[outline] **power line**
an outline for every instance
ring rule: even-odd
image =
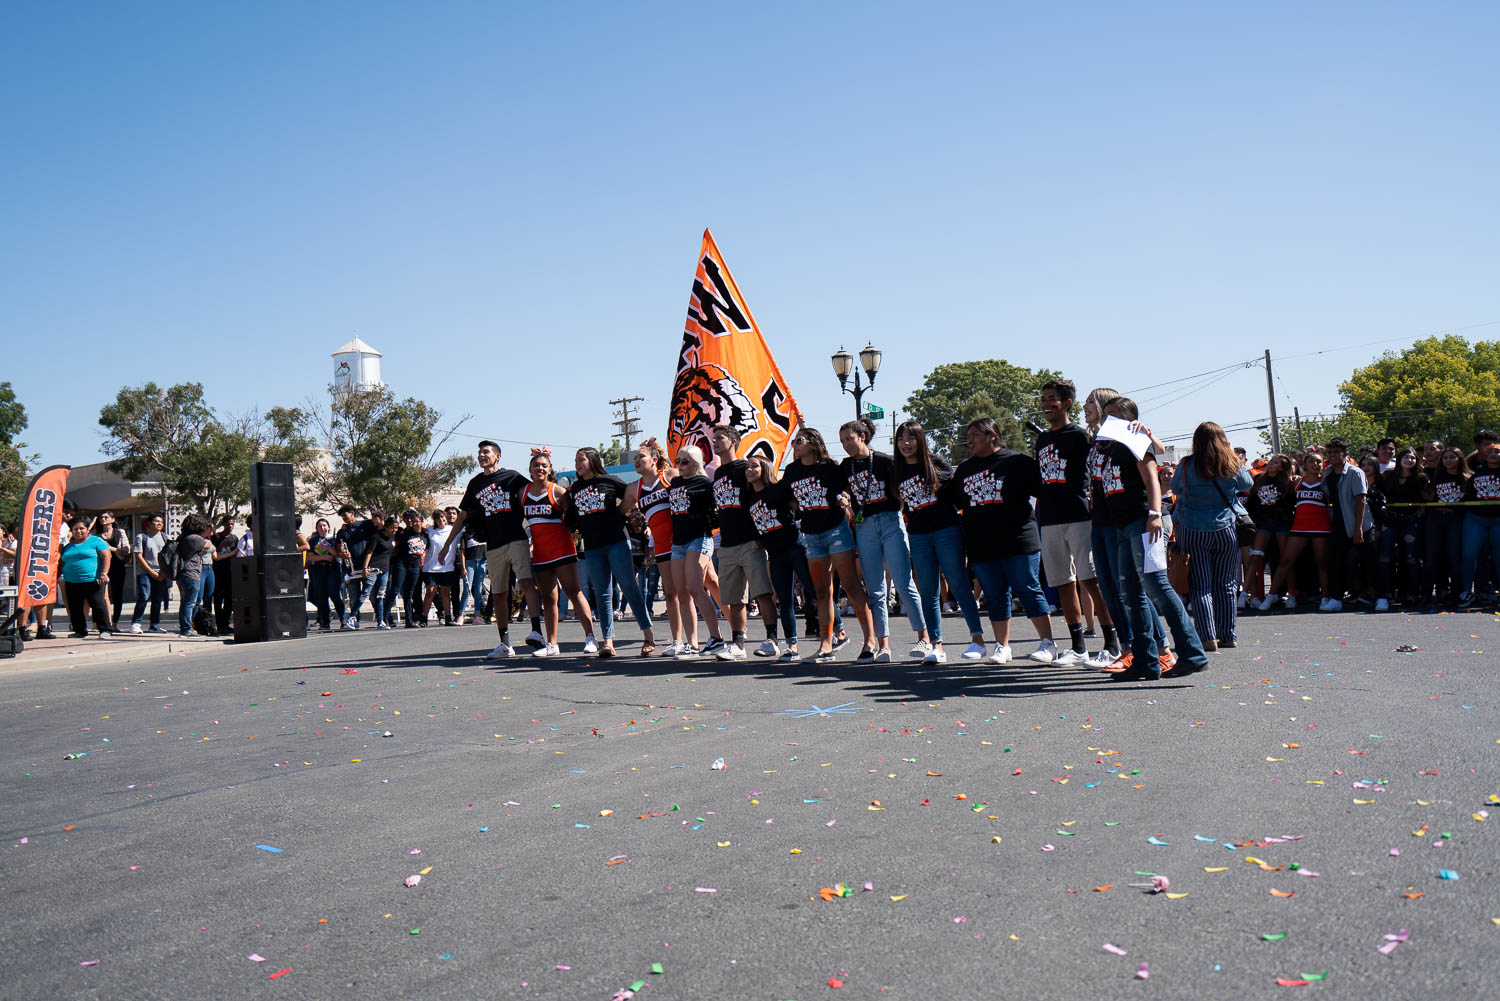
[[[1408,340],[1413,341],[1431,337],[1500,325],[1500,320],[1493,320],[1461,327],[1440,329],[1417,335],[1413,338],[1410,334],[1399,337],[1376,340],[1348,346],[1322,349],[1300,354],[1277,357],[1287,360],[1368,347]]]

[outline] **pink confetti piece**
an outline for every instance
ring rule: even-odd
[[[1396,857],[1400,856],[1400,850],[1397,848],[1391,848],[1389,851],[1389,855],[1392,857]]]
[[[1149,976],[1149,968],[1147,962],[1141,962],[1135,975],[1135,979],[1146,980]]]
[[[556,965],[555,969],[559,971],[570,971],[572,967],[565,965]]]
[[[1051,852],[1055,850],[1055,846],[1049,843],[1050,844],[1045,844],[1040,848],[1044,852]]]
[[[826,821],[825,826],[828,827],[833,827],[836,823],[836,819]]]
[[[101,961],[97,960],[92,960],[90,961],[82,961],[78,964],[82,967],[86,967],[89,966],[96,965]]]
[[[421,882],[422,876],[413,874],[407,877],[403,881],[403,885],[409,888],[417,886]]]
[[[953,918],[953,923],[964,923],[968,920],[965,916],[958,916]]]
[[[413,856],[422,854],[420,849],[414,849],[408,853]]]
[[[696,887],[694,892],[705,893],[714,893],[718,892],[716,888]]]
[[[1119,956],[1123,956],[1127,955],[1126,950],[1120,948],[1110,943],[1106,943],[1101,947],[1106,951]]]
[[[252,953],[246,958],[250,961],[259,963],[260,962],[265,962],[266,958],[256,953]]]
[[[874,885],[872,881],[867,881],[863,883],[863,887],[864,891],[870,892],[874,890]]]

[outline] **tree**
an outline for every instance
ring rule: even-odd
[[[205,401],[201,384],[192,383],[163,388],[150,381],[140,388],[122,387],[114,401],[101,409],[99,423],[107,434],[101,450],[116,458],[110,469],[129,480],[160,482],[172,500],[190,499],[197,511],[211,517],[250,501],[249,473],[251,464],[258,461],[290,462],[304,472],[314,457],[314,443],[307,433],[309,416],[299,409],[276,407],[262,416],[248,415],[223,423]]]
[[[1384,427],[1362,414],[1349,412],[1327,415],[1306,416],[1301,419],[1302,431],[1299,437],[1296,418],[1280,418],[1278,422],[1280,429],[1282,451],[1289,452],[1313,445],[1325,445],[1332,437],[1342,437],[1349,441],[1357,458],[1359,445],[1372,444],[1384,436]],[[1273,448],[1272,437],[1268,426],[1258,433],[1267,453]]]
[[[601,443],[598,447],[602,461],[607,466],[620,465],[626,461],[626,454],[620,441],[614,440],[607,444]]]
[[[310,473],[310,498],[328,507],[348,503],[363,509],[377,507],[392,510],[427,502],[476,466],[469,456],[436,457],[471,415],[463,415],[451,429],[436,431],[444,413],[417,399],[398,400],[387,386],[362,391],[332,393],[326,407],[310,404],[328,460]]]
[[[0,521],[7,525],[14,524],[20,516],[31,463],[38,457],[23,455],[25,444],[15,439],[29,425],[24,406],[17,401],[10,382],[0,382]]]
[[[1003,443],[1012,448],[1027,449],[1027,441],[1023,434],[1024,424],[1029,421],[1045,426],[1037,403],[1041,386],[1060,374],[1046,369],[1034,371],[997,359],[953,363],[939,366],[927,375],[924,386],[908,397],[906,411],[926,429],[935,448],[956,463],[969,456],[965,441],[965,425],[983,416],[995,419]]]
[[[1411,445],[1430,437],[1467,446],[1477,429],[1494,427],[1500,414],[1500,341],[1478,342],[1472,346],[1460,335],[1423,338],[1399,353],[1389,352],[1355,372],[1339,387],[1346,412],[1367,415],[1384,430],[1368,443],[1386,435]]]

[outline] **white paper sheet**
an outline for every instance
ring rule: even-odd
[[[1130,429],[1130,422],[1111,416],[1106,418],[1096,437],[1117,441],[1127,445],[1139,460],[1143,458],[1150,449],[1150,439],[1147,435]]]
[[[1141,534],[1144,553],[1144,572],[1149,573],[1166,570],[1167,566],[1165,539],[1165,534],[1158,535],[1154,543],[1151,539],[1150,532],[1145,532]]]

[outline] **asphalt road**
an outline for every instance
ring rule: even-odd
[[[304,641],[194,650],[159,660],[1,673],[6,919],[0,994],[7,998],[608,999],[640,980],[638,999],[1286,998],[1496,997],[1500,990],[1500,709],[1500,616],[1293,614],[1245,619],[1239,649],[1215,654],[1210,670],[1177,683],[1117,684],[1082,671],[1030,664],[878,667],[696,663],[620,658],[481,662],[494,634],[487,626],[319,636]],[[1168,893],[1135,887],[1164,874]],[[911,634],[896,621],[896,646],[904,653]]]

